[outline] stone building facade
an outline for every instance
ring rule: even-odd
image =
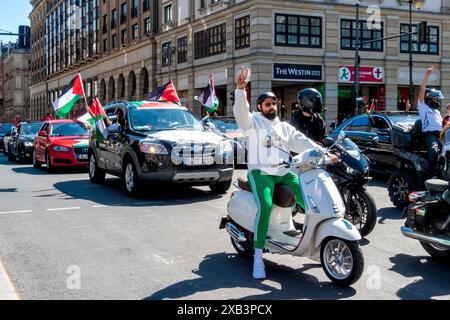
[[[62,0],[58,1],[32,0],[34,9],[30,16],[33,36],[34,26],[42,25],[40,10],[44,10],[44,38],[31,43],[40,50],[36,58],[44,56],[45,81],[37,77],[31,87],[31,109],[34,116],[39,118],[41,105],[48,111],[51,102],[76,73],[80,72],[85,81],[88,96],[97,95],[103,103],[119,99],[144,99],[152,87],[167,81],[169,77],[173,80],[183,103],[198,115],[202,114],[201,106],[192,98],[206,86],[210,74],[214,74],[217,94],[221,105],[219,114],[232,115],[231,96],[237,74],[242,65],[251,67],[252,73],[249,95],[252,102],[261,91],[273,91],[280,97],[283,105],[282,116],[288,120],[295,106],[296,93],[299,89],[312,86],[322,92],[328,110],[326,116],[328,122],[354,111],[354,87],[351,76],[354,64],[355,2],[347,0],[284,1],[254,0],[126,0],[96,1]],[[409,38],[403,37],[366,45],[361,52],[361,95],[368,101],[374,99],[378,110],[395,110],[404,108],[409,86]],[[437,66],[429,85],[441,88],[445,94],[450,91],[450,23],[447,16],[450,3],[446,0],[427,1],[421,10],[413,8],[413,25],[425,19],[430,27],[431,35],[427,43],[421,43],[413,36],[413,73],[415,96],[424,70],[430,63]],[[409,29],[409,6],[406,0],[361,1],[361,36],[367,40],[399,34]],[[69,28],[59,27],[64,2],[67,8],[80,3],[84,6],[75,10],[84,20],[80,29],[69,24]],[[381,19],[378,26],[367,24],[378,11]],[[59,31],[59,36],[51,34],[55,25]],[[375,11],[366,11],[369,5],[376,5]],[[44,54],[38,41],[44,41]]]

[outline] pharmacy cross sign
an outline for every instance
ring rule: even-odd
[[[384,70],[382,67],[368,66],[360,66],[359,75],[359,82],[364,83],[384,83]],[[339,82],[344,83],[351,83],[355,81],[355,70],[354,66],[339,66],[339,72],[338,79],[339,77]]]

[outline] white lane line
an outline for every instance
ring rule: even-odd
[[[105,205],[94,205],[91,207],[96,208],[103,208],[108,206]]]
[[[46,209],[46,211],[61,211],[74,210],[78,210],[82,208],[80,207],[69,207],[67,208],[58,208]]]
[[[22,210],[20,211],[12,211],[0,212],[0,215],[8,214],[21,213],[30,213],[33,211],[31,210]]]
[[[0,261],[0,300],[19,300],[18,295],[15,290],[13,285],[6,272],[3,266]]]

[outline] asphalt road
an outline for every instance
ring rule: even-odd
[[[374,231],[362,244],[365,261],[365,271],[360,281],[351,288],[341,288],[333,285],[327,278],[318,262],[305,258],[275,255],[266,255],[266,268],[269,278],[262,282],[251,279],[251,261],[237,257],[225,231],[218,229],[220,218],[224,215],[229,195],[219,196],[210,193],[208,188],[170,189],[148,189],[148,195],[140,199],[130,199],[122,192],[119,179],[109,177],[104,185],[92,185],[86,172],[78,172],[47,174],[45,169],[37,170],[28,165],[9,162],[2,154],[0,160],[0,260],[20,299],[295,299],[450,299],[450,264],[432,260],[417,241],[404,238],[400,233],[400,212],[389,203],[385,182],[371,181],[369,189],[377,203],[379,218]],[[238,170],[235,175],[245,175],[245,170]]]

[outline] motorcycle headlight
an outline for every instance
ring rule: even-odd
[[[321,150],[317,149],[313,150],[311,150],[308,154],[308,163],[309,161],[311,165],[315,166],[319,166],[323,164],[325,160],[325,155]]]
[[[68,152],[70,149],[68,147],[60,146],[54,146],[53,149],[54,151],[59,152]]]
[[[141,152],[148,154],[160,154],[167,155],[168,153],[167,148],[163,145],[158,143],[146,142],[141,142],[140,144],[140,148]]]
[[[27,147],[32,147],[33,146],[33,142],[24,142],[24,146]]]
[[[355,175],[359,174],[359,171],[351,167],[344,163],[345,167],[347,173],[351,175]]]

